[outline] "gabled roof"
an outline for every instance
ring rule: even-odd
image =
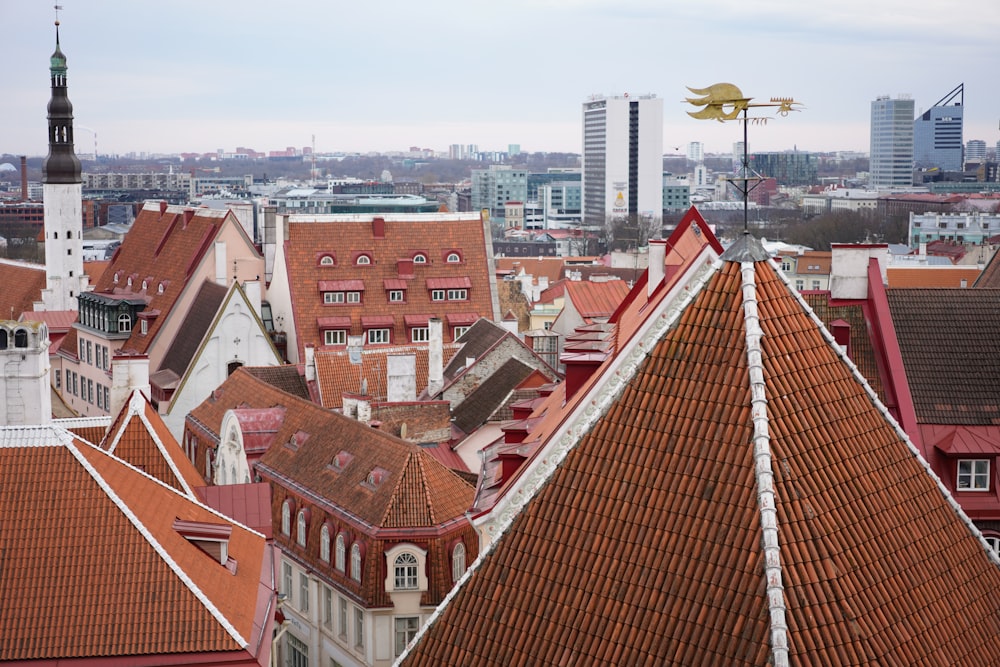
[[[149,323],[147,335],[143,335],[139,328],[135,328],[123,349],[146,354],[164,322],[168,317],[194,271],[210,252],[217,237],[226,225],[231,225],[242,233],[242,227],[230,211],[201,208],[191,210],[176,206],[161,206],[156,202],[147,202],[139,214],[96,285],[94,292],[126,298],[143,298],[147,302],[145,311],[158,311],[159,315]],[[148,281],[146,290],[142,290],[142,281]],[[249,240],[245,238],[248,248],[253,247]],[[127,283],[131,276],[133,282],[130,288]]]
[[[581,317],[588,323],[598,319],[605,319],[610,317],[621,303],[630,290],[628,284],[622,280],[611,280],[603,282],[579,281],[565,281],[564,286],[567,298],[573,303]]]
[[[0,618],[0,660],[50,660],[140,658],[144,664],[176,664],[189,654],[212,652],[196,660],[266,662],[270,645],[273,604],[271,553],[263,537],[175,491],[105,452],[77,440],[61,428],[50,426],[0,429],[0,483],[4,529],[0,533],[3,567],[0,573],[0,594],[5,602]],[[234,567],[226,566],[183,535],[177,523],[210,525],[228,533],[228,553]]]
[[[559,257],[540,257],[536,258],[524,257],[497,257],[495,261],[496,273],[512,273],[516,275],[529,275],[535,278],[546,277],[550,284],[556,282],[561,278],[565,264],[565,258]]]
[[[226,298],[228,290],[225,286],[206,280],[201,285],[185,317],[185,322],[182,335],[176,336],[168,347],[158,372],[169,371],[178,379],[184,375],[203,340],[205,334],[214,321],[220,307]]]
[[[306,400],[310,400],[308,388],[304,379],[296,366],[287,364],[280,366],[252,367],[244,367],[244,371],[258,379],[284,392]]]
[[[918,420],[922,423],[981,425],[1000,425],[1000,337],[1000,289],[888,289],[889,304]]]
[[[514,357],[505,361],[489,378],[473,390],[453,411],[453,424],[466,434],[470,434],[489,419],[507,400],[515,388],[537,371]]]
[[[456,342],[461,346],[444,367],[443,375],[446,381],[453,379],[466,365],[466,360],[470,357],[477,359],[481,358],[483,354],[494,346],[509,333],[506,329],[497,325],[485,318],[479,318]]]
[[[100,443],[99,447],[190,497],[195,498],[194,489],[205,485],[205,481],[183,451],[158,414],[146,398],[137,390],[131,394]]]
[[[701,264],[657,306],[649,303],[633,335],[564,408],[516,485],[495,510],[495,539],[436,613],[403,660],[402,665],[439,664],[976,664],[993,661],[1000,650],[1000,563],[857,372],[753,238],[746,237],[711,265]],[[627,304],[642,302],[646,286],[640,282]],[[612,321],[627,324],[622,309]]]
[[[298,400],[305,400],[282,390],[281,384],[275,385],[267,381],[275,377],[270,373],[259,373],[256,368],[240,367],[232,374],[201,403],[189,413],[186,419],[195,424],[218,440],[223,419],[228,410],[239,407],[258,408],[269,408],[284,405],[294,398]],[[288,366],[275,368],[295,368]]]
[[[994,252],[988,263],[974,283],[974,287],[979,288],[1000,288],[1000,252]]]

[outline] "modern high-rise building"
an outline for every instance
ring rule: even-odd
[[[792,151],[784,152],[758,152],[749,154],[749,161],[751,169],[766,178],[775,178],[780,185],[789,186],[798,186],[814,184],[818,182],[818,161],[816,155],[808,152]]]
[[[689,142],[687,148],[687,159],[696,162],[704,162],[704,144],[701,142]]]
[[[914,168],[919,169],[938,169],[946,171],[958,171],[962,169],[963,125],[964,103],[964,84],[960,84],[914,120]]]
[[[871,102],[870,171],[869,186],[876,189],[913,186],[914,136],[914,101],[908,96],[902,95],[894,99],[884,95]]]
[[[624,95],[612,97],[595,96],[583,103],[583,227],[594,230],[603,229],[609,220],[662,219],[662,192],[663,100],[651,95],[633,97]]]
[[[527,198],[527,171],[522,169],[514,169],[507,165],[490,165],[489,169],[475,169],[471,171],[472,188],[471,193],[471,204],[474,211],[488,209],[491,217],[496,218],[503,218],[505,214],[505,204],[512,201],[525,202]]]
[[[979,163],[985,161],[986,157],[986,142],[982,140],[970,140],[966,142],[965,151],[965,161]]]

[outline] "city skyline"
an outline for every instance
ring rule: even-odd
[[[450,144],[476,144],[484,151],[501,151],[516,143],[525,151],[581,152],[580,104],[592,95],[653,94],[664,100],[664,154],[684,155],[689,141],[701,141],[709,153],[728,152],[741,135],[737,125],[699,122],[687,116],[686,89],[729,80],[757,100],[788,95],[804,103],[804,110],[750,131],[750,150],[868,151],[869,103],[880,95],[910,94],[919,114],[957,84],[966,84],[965,138],[997,143],[1000,93],[992,83],[991,68],[1000,56],[1000,15],[988,0],[970,0],[941,13],[939,4],[885,0],[865,4],[850,0],[829,8],[778,0],[748,5],[722,0],[675,8],[646,0],[612,3],[601,0],[518,2],[478,7],[446,0],[415,5],[395,2],[338,6],[305,0],[276,12],[263,3],[189,2],[149,5],[111,1],[89,6],[67,0],[61,13],[61,42],[68,61],[69,96],[74,105],[77,153],[204,153],[244,146],[264,151],[315,144],[317,152],[399,151],[414,146],[445,152]],[[44,155],[47,150],[45,110],[49,94],[47,64],[55,43],[52,5],[3,1],[8,53],[17,55],[18,67],[7,68],[0,153]]]

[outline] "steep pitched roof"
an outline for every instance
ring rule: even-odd
[[[203,281],[186,315],[183,335],[176,336],[167,349],[158,372],[171,371],[178,379],[184,375],[191,361],[201,344],[205,334],[214,320],[219,309],[226,297],[228,290],[225,286],[209,281]]]
[[[310,399],[308,388],[304,379],[296,366],[286,364],[281,366],[251,367],[244,367],[245,372],[266,383],[284,392],[306,400]]]
[[[75,439],[67,431],[51,426],[0,430],[0,484],[4,530],[0,532],[0,552],[4,553],[0,592],[5,602],[0,618],[0,660],[50,660],[139,656],[149,664],[176,664],[180,654],[210,652],[220,661],[243,655],[246,662],[265,660],[270,643],[273,591],[268,590],[273,564],[264,538],[166,486],[103,451]],[[183,535],[177,522],[213,526],[228,534],[228,551],[237,566],[228,568]],[[94,631],[104,627],[115,627],[113,632]]]
[[[193,498],[195,489],[206,484],[204,480],[187,457],[156,411],[145,397],[137,390],[132,392],[101,441],[99,447],[166,484]]]
[[[241,407],[252,408],[268,408],[287,404],[291,399],[304,400],[283,391],[281,387],[273,385],[268,380],[273,378],[269,373],[259,373],[248,367],[241,367],[232,374],[200,404],[190,412],[187,418],[218,440],[220,436],[220,430],[223,418],[228,410]]]
[[[566,296],[573,304],[584,321],[589,323],[598,319],[605,319],[611,316],[631,289],[624,280],[611,280],[604,282],[565,281]]]
[[[507,360],[484,382],[472,391],[453,411],[453,422],[464,434],[470,434],[489,419],[507,400],[515,388],[537,371],[518,359],[511,358]]]
[[[710,268],[702,268],[643,318],[641,325],[550,433],[516,488],[497,509],[501,532],[437,612],[401,664],[439,664],[976,664],[992,661],[1000,649],[1000,564],[865,383],[755,241],[747,237]]]
[[[482,221],[478,214],[433,214],[370,216],[356,215],[289,216],[285,247],[286,265],[296,328],[300,360],[307,344],[319,348],[324,344],[320,326],[321,318],[336,317],[349,319],[346,327],[354,334],[363,334],[365,318],[381,318],[392,331],[392,342],[398,344],[409,339],[404,315],[447,317],[472,313],[493,319],[498,319],[491,261],[491,240],[486,238]],[[338,292],[359,291],[363,293],[360,303],[325,304],[323,294],[328,291]],[[468,299],[432,301],[431,289],[466,289]],[[403,302],[389,302],[389,291],[404,290]],[[446,262],[450,253],[458,253],[461,262]],[[360,255],[368,256],[368,264],[357,264]],[[419,254],[426,259],[422,264],[411,261]],[[332,258],[331,265],[320,262],[323,256]]]
[[[243,230],[230,211],[200,208],[189,211],[177,206],[161,206],[155,202],[148,202],[142,209],[99,280],[95,284],[95,292],[126,298],[144,298],[147,312],[158,311],[160,315],[150,322],[146,336],[137,327],[122,348],[140,353],[146,353],[180,296],[192,273],[213,247],[214,242],[226,224]],[[147,288],[142,290],[142,281],[147,281]],[[127,284],[131,277],[132,285]]]
[[[1000,289],[888,289],[889,304],[918,420],[922,423],[940,423],[974,425],[1000,425],[1000,340],[996,337],[1000,326]]]
[[[510,332],[485,318],[480,318],[456,341],[461,347],[451,358],[444,368],[443,375],[446,381],[453,379],[466,365],[466,360],[470,357],[478,359]]]
[[[994,252],[988,263],[974,283],[974,287],[979,288],[1000,288],[1000,252]]]

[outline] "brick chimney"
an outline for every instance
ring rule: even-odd
[[[385,238],[385,221],[383,217],[377,216],[372,219],[372,227],[373,237],[379,239]]]
[[[29,201],[29,194],[26,159],[26,156],[21,156],[20,160],[21,168],[21,201]]]

